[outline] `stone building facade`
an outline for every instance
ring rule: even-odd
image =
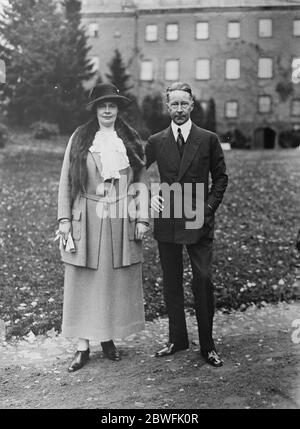
[[[219,135],[237,129],[250,138],[253,147],[272,147],[277,144],[279,133],[283,130],[300,129],[300,2],[295,1],[263,0],[134,0],[82,0],[82,20],[88,34],[91,47],[90,57],[103,77],[117,47],[131,75],[135,91],[140,101],[149,93],[162,92],[172,81],[181,80],[190,83],[197,98],[200,99],[204,108],[211,97],[215,100],[218,131]]]

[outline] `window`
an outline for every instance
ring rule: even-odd
[[[264,38],[272,37],[272,19],[259,19],[259,28],[258,33],[259,31],[259,37]]]
[[[166,29],[166,40],[172,41],[177,40],[178,40],[179,29],[178,24],[167,24]]]
[[[99,34],[99,28],[97,23],[90,23],[88,29],[88,34],[90,37],[97,38]]]
[[[294,71],[295,69],[299,69],[300,67],[300,57],[294,57],[292,60],[292,70]]]
[[[146,25],[145,32],[145,40],[150,42],[153,41],[157,41],[158,39],[158,30],[157,25],[153,24],[149,25]]]
[[[294,57],[292,61],[292,81],[295,85],[296,84],[300,83],[300,58]]]
[[[269,113],[271,110],[271,97],[267,95],[263,95],[258,97],[258,109],[259,113]]]
[[[198,22],[196,25],[196,39],[199,40],[204,40],[209,38],[209,26],[208,22]]]
[[[204,112],[206,112],[208,109],[208,101],[204,100],[202,101],[200,101],[200,105]]]
[[[293,22],[293,36],[300,36],[300,19],[295,19]]]
[[[226,79],[239,79],[240,77],[240,60],[238,59],[227,59],[226,62]]]
[[[92,72],[97,72],[99,69],[100,61],[98,56],[94,56],[90,58],[91,63],[93,67],[92,68]]]
[[[230,22],[228,23],[227,34],[228,38],[240,38],[240,22]]]
[[[178,80],[179,78],[179,60],[167,60],[165,64],[165,79],[168,80]]]
[[[225,116],[228,118],[237,118],[238,114],[238,102],[236,101],[227,101],[225,105]]]
[[[294,116],[300,116],[300,99],[294,99],[293,101],[292,99],[291,110],[291,115]]]
[[[196,61],[196,79],[199,80],[206,80],[210,79],[210,60],[208,59],[200,59]]]
[[[145,81],[152,81],[154,76],[154,71],[153,62],[149,60],[146,60],[141,62],[140,75],[140,80]]]
[[[258,77],[261,78],[272,78],[273,76],[273,60],[270,58],[260,58],[258,64]]]

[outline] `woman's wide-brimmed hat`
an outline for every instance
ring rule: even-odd
[[[106,100],[113,100],[122,105],[127,104],[131,102],[131,100],[124,96],[120,95],[120,91],[119,90],[115,85],[108,83],[103,83],[96,85],[91,91],[89,97],[89,101],[87,105],[88,108],[90,108],[96,103]]]

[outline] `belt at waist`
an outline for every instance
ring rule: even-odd
[[[122,194],[114,198],[106,196],[102,196],[94,194],[82,193],[81,192],[81,196],[88,199],[99,202],[108,203],[115,203],[119,201],[120,200],[124,199],[129,196],[133,196],[132,195],[124,194]]]

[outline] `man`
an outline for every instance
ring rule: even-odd
[[[181,219],[171,214],[169,218],[164,218],[161,212],[159,217],[154,219],[154,238],[158,241],[158,245],[163,274],[164,295],[169,321],[169,341],[164,348],[156,353],[157,357],[168,356],[178,351],[187,349],[189,345],[184,309],[183,278],[183,264],[182,251],[185,244],[191,263],[193,275],[192,287],[194,298],[201,352],[207,362],[215,367],[222,366],[222,361],[216,350],[212,335],[214,308],[213,284],[211,278],[213,236],[214,232],[214,214],[222,200],[228,181],[222,148],[216,134],[198,127],[191,121],[190,116],[194,106],[192,91],[188,84],[176,82],[167,89],[167,107],[172,120],[171,125],[166,129],[150,137],[146,146],[147,169],[153,162],[157,162],[161,183],[166,183],[170,186],[175,183],[180,183],[183,188],[185,184],[204,184],[204,221],[203,226],[196,229],[188,229],[183,215]],[[161,196],[152,203],[161,211],[163,210],[162,200]],[[211,175],[212,185],[209,190],[209,172]],[[174,212],[174,206],[171,201],[170,205]]]

